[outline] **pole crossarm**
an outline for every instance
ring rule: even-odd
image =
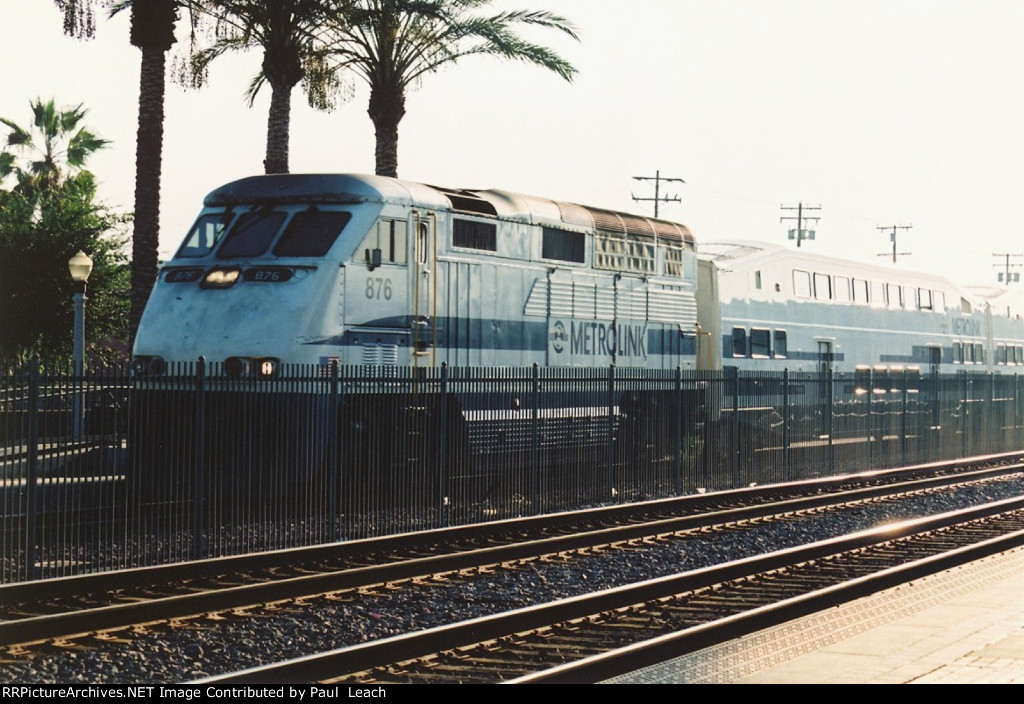
[[[661,177],[658,169],[654,177],[634,176],[632,179],[642,181],[653,181],[655,185],[655,192],[653,198],[647,197],[637,197],[631,193],[633,200],[637,202],[646,201],[654,201],[654,217],[659,217],[659,203],[664,202],[682,202],[677,194],[670,196],[660,196],[660,187],[663,182],[667,183],[671,182],[682,183],[686,182],[680,178]]]
[[[891,253],[892,261],[895,265],[898,256],[908,256],[913,253],[907,252],[897,252],[897,230],[901,229],[906,230],[912,229],[914,225],[893,225],[889,226],[877,226],[877,229],[881,231],[887,231],[891,230],[890,237],[892,244],[892,249]],[[882,253],[877,256],[890,256],[890,253]]]
[[[1003,269],[999,273],[999,280],[1007,285],[1013,280],[1019,281],[1020,277],[1019,273],[1011,274],[1011,269],[1024,267],[1024,264],[1016,263],[1011,263],[1010,259],[1024,257],[1024,253],[993,253],[993,256],[1003,259],[1003,263],[992,265],[997,269]]]
[[[815,215],[805,215],[807,211],[814,212],[822,210],[820,206],[808,206],[799,201],[798,206],[779,206],[782,211],[797,211],[797,216],[784,216],[780,217],[780,223],[789,220],[794,220],[798,223],[796,229],[790,231],[790,239],[795,239],[799,248],[803,239],[814,239],[816,231],[805,229],[804,225],[809,222],[816,223],[820,218]]]

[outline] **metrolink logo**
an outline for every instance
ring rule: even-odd
[[[566,323],[560,320],[556,320],[551,323],[549,334],[550,344],[555,353],[562,354],[568,350],[573,355],[596,356],[646,357],[647,327],[643,324],[627,324],[596,321],[569,321],[567,331]]]

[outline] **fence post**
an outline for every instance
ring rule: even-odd
[[[783,371],[783,398],[782,431],[783,473],[783,481],[788,482],[791,476],[790,457],[791,432],[790,423],[790,374],[787,366]]]
[[[438,446],[439,491],[438,500],[439,523],[441,527],[448,527],[448,464],[445,457],[446,453],[448,397],[448,364],[446,360],[441,366],[440,372],[441,376],[440,383],[440,432]]]
[[[907,454],[907,425],[908,403],[908,373],[903,373],[902,401],[900,434],[901,442],[901,459],[900,466],[906,467],[908,463]]]
[[[328,421],[328,456],[327,460],[329,507],[331,522],[330,534],[337,540],[341,540],[342,536],[340,517],[340,470],[338,463],[340,455],[338,445],[341,441],[341,434],[338,427],[339,403],[339,362],[336,358],[330,361],[330,379]]]
[[[539,493],[540,493],[540,447],[539,414],[540,385],[539,374],[539,365],[536,361],[532,367],[531,442],[531,503],[534,515],[541,513]]]
[[[929,427],[929,459],[934,460],[938,458],[943,443],[942,438],[946,430],[943,426],[940,416],[940,384],[943,383],[937,368],[931,373],[932,381],[932,392],[931,415]]]
[[[683,449],[683,406],[684,400],[682,390],[682,378],[681,367],[677,365],[675,372],[676,408],[675,434],[676,438],[675,465],[674,469],[676,494],[680,496],[683,492],[683,463],[682,459]]]
[[[874,394],[874,368],[868,370],[868,386],[866,395],[867,415],[868,464],[870,469],[874,469],[874,440],[875,426],[872,405]]]
[[[829,366],[826,371],[825,378],[823,381],[826,385],[826,400],[828,412],[827,422],[829,475],[834,477],[836,473],[836,466],[834,428],[835,415],[834,411],[835,395],[834,391],[835,377],[835,373],[833,368]]]
[[[194,454],[195,476],[193,496],[193,559],[202,559],[205,555],[205,499],[204,495],[205,481],[205,389],[206,361],[204,355],[197,359],[195,384],[196,400],[194,439]]]
[[[970,387],[967,373],[963,373],[962,398],[961,427],[961,457],[968,457],[968,434],[969,430],[968,417]]]
[[[733,399],[732,408],[732,431],[730,457],[730,463],[732,466],[732,487],[736,489],[739,485],[739,465],[740,453],[739,430],[740,426],[739,419],[739,380],[738,367],[732,367],[730,373]]]
[[[609,364],[607,390],[608,415],[607,432],[607,465],[609,492],[611,497],[615,498],[617,494],[617,490],[615,486],[614,436],[615,426],[614,410],[615,386],[615,363]]]
[[[982,439],[983,445],[982,449],[986,454],[990,453],[994,450],[993,441],[995,435],[992,431],[998,428],[1002,428],[1002,419],[996,409],[996,374],[989,371],[988,396],[985,413],[981,427],[991,429]],[[999,452],[1003,449],[1002,437],[998,447]]]
[[[39,462],[39,436],[40,366],[38,357],[34,357],[29,364],[28,433],[27,458],[28,465],[26,482],[27,502],[26,529],[25,537],[26,543],[26,574],[29,580],[39,579],[39,549],[36,543],[39,506],[38,486]]]
[[[1019,373],[1015,373],[1014,378],[1014,433],[1015,445],[1020,445],[1021,437],[1021,377]]]

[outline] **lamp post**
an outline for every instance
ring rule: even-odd
[[[78,438],[83,432],[83,400],[81,390],[84,360],[85,318],[86,284],[93,267],[93,262],[83,251],[79,251],[68,263],[70,274],[75,286],[73,297],[74,303],[73,357],[73,374],[76,378],[75,383],[79,390],[73,395],[73,435]]]

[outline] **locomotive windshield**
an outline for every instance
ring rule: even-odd
[[[320,211],[312,209],[294,215],[273,250],[274,255],[281,257],[289,256],[318,257],[326,255],[351,217],[351,213],[343,211]]]
[[[322,210],[313,207],[299,212],[264,209],[241,213],[232,221],[234,214],[229,210],[223,213],[202,215],[197,221],[177,256],[188,258],[205,257],[217,248],[216,256],[221,259],[255,258],[264,255],[276,240],[272,255],[279,257],[321,257],[327,254],[352,216],[350,212],[337,210]]]
[[[223,213],[203,215],[197,220],[185,242],[177,254],[178,257],[192,258],[205,256],[210,253],[219,241],[232,217],[230,210]]]
[[[256,211],[242,214],[235,222],[226,236],[217,253],[217,258],[240,258],[257,257],[267,250],[271,241],[280,229],[286,217],[286,213],[281,211]]]

